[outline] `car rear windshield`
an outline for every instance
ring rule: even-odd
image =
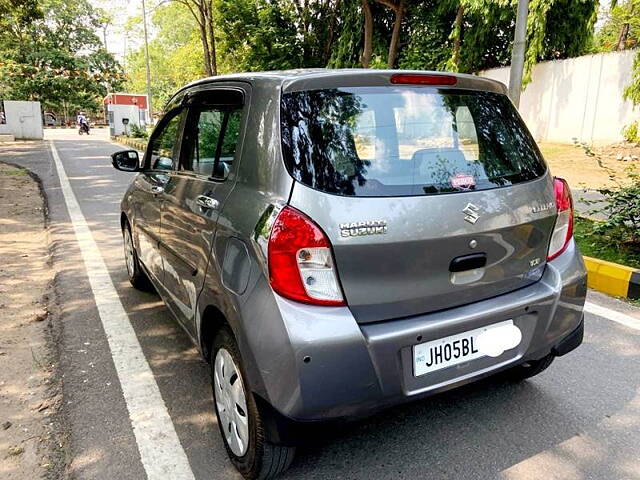
[[[386,196],[425,195],[497,188],[531,180],[544,174],[546,167],[538,149],[515,109],[506,96],[494,93],[426,87],[400,86],[343,88],[294,92],[283,94],[281,111],[283,153],[288,170],[295,179],[315,189],[334,194],[353,196]]]

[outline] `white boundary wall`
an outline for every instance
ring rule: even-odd
[[[43,125],[41,111],[39,102],[27,101],[14,101],[4,100],[4,107],[6,118],[6,124],[0,124],[0,134],[7,134],[12,135],[17,139],[43,139]]]
[[[635,120],[640,120],[640,106],[634,110],[631,102],[622,98],[624,89],[631,81],[632,69],[636,51],[627,51],[590,55],[564,60],[542,62],[534,67],[532,81],[526,88],[521,97],[520,112],[536,140],[565,143],[571,143],[573,138],[590,143],[608,143],[622,141],[622,128]],[[509,67],[480,71],[480,76],[496,79],[508,85],[509,77]]]

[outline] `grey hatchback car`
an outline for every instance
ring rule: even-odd
[[[223,76],[196,81],[177,92],[168,103],[141,160],[134,149],[113,154],[112,163],[119,170],[138,172],[123,199],[121,217],[127,270],[133,287],[154,287],[211,366],[214,403],[221,435],[231,461],[246,478],[273,478],[289,466],[304,423],[363,417],[389,406],[435,394],[499,372],[518,381],[537,374],[582,342],[586,276],[583,261],[574,241],[572,201],[567,182],[551,176],[539,150],[500,83],[475,76],[406,71],[344,70],[302,70]]]

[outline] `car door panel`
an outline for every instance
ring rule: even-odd
[[[214,196],[215,183],[189,175],[174,173],[170,178],[166,188],[162,216],[163,226],[162,231],[161,254],[164,260],[165,270],[165,284],[169,297],[167,303],[185,327],[193,333],[190,319],[194,316],[197,297],[203,282],[216,223],[218,211],[198,205],[195,200],[200,195]]]
[[[143,162],[147,169],[138,175],[135,181],[135,197],[132,202],[135,206],[134,229],[133,233],[136,240],[139,258],[155,282],[162,285],[164,277],[163,263],[159,249],[159,244],[161,232],[161,215],[164,189],[169,179],[168,173],[173,169],[174,161],[177,157],[180,131],[184,119],[182,107],[170,111],[163,118],[152,135]]]
[[[135,231],[137,235],[137,247],[140,260],[156,282],[162,283],[164,275],[162,261],[159,251],[161,212],[160,189],[163,189],[169,178],[166,173],[152,172],[143,172],[135,180],[136,186],[134,203],[138,206],[135,217]]]
[[[196,319],[197,300],[203,285],[210,259],[219,213],[233,185],[232,167],[235,156],[235,146],[240,125],[239,121],[229,123],[230,118],[239,119],[238,106],[231,108],[227,105],[202,105],[197,101],[190,106],[181,147],[180,164],[178,170],[171,173],[163,194],[164,198],[162,213],[161,250],[165,273],[164,282],[167,292],[166,302],[181,323],[192,335],[196,336]],[[231,133],[225,136],[228,126]],[[221,167],[223,161],[227,166]]]

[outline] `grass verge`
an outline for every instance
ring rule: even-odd
[[[620,246],[614,245],[610,242],[606,236],[600,235],[590,235],[593,229],[594,221],[576,216],[574,226],[574,237],[583,255],[628,266],[634,268],[640,268],[640,250],[624,245]]]

